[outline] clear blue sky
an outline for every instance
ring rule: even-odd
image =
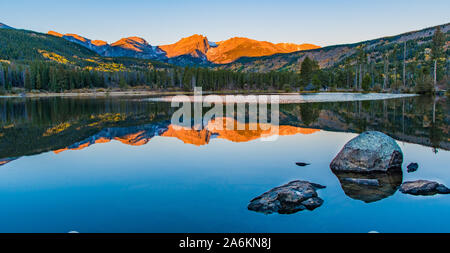
[[[47,0],[32,1],[20,0],[0,0],[0,21],[10,26],[42,32],[53,30],[63,33],[76,33],[91,39],[100,39],[112,42],[127,36],[139,36],[144,38],[152,45],[170,44],[181,38],[196,34],[206,35],[211,41],[218,41],[238,36],[274,42],[313,43],[322,46],[354,42],[392,35],[450,22],[450,0],[444,0],[357,0],[308,0],[221,0],[131,0],[113,1],[99,0],[95,1],[79,0],[75,1]]]

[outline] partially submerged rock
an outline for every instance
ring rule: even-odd
[[[310,163],[298,162],[297,161],[296,165],[302,167],[304,167],[310,165]]]
[[[389,172],[356,173],[354,172],[333,172],[338,178],[345,194],[350,198],[363,201],[366,203],[372,203],[386,198],[394,194],[402,183],[403,178],[403,174],[401,170],[397,170]]]
[[[419,167],[418,163],[410,163],[407,167],[407,172],[409,173],[417,171]]]
[[[343,178],[342,181],[359,185],[366,186],[374,186],[378,187],[380,184],[378,179],[370,179],[352,178]]]
[[[318,197],[316,190],[325,188],[325,186],[304,181],[294,181],[279,187],[277,187],[251,200],[248,206],[249,210],[267,214],[271,214],[276,212],[282,214],[292,214],[306,209],[313,210],[322,205],[323,201],[322,199]]]
[[[365,132],[348,142],[330,164],[330,168],[334,171],[345,172],[361,172],[365,173],[376,172],[386,172],[390,170],[396,170],[400,169],[403,162],[403,154],[400,148],[394,139],[380,132],[370,131],[369,132]]]
[[[438,194],[450,194],[450,189],[443,185],[436,182],[425,180],[419,180],[415,181],[411,181],[403,183],[400,188],[400,192],[404,193],[405,194],[418,195],[422,195],[426,196]]]

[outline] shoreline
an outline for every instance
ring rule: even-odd
[[[138,90],[130,90],[102,91],[90,90],[88,91],[71,91],[59,93],[53,92],[31,92],[15,94],[10,94],[0,95],[0,98],[36,98],[59,97],[121,97],[132,96],[136,97],[143,96],[153,96],[188,95],[193,95],[194,91],[160,91]],[[341,93],[368,94],[394,94],[396,93],[368,92],[364,92],[344,90],[334,91],[312,91],[292,92],[280,91],[242,90],[238,90],[234,91],[204,91],[203,94],[208,95],[214,94],[219,95],[230,95],[261,94],[277,94],[281,95],[290,94],[297,94],[301,95],[305,94],[334,93],[343,94]],[[412,93],[400,93],[395,95],[415,96],[419,94]]]
[[[188,94],[188,92],[170,92],[148,91],[99,91],[77,92],[71,91],[69,92],[58,93],[52,92],[32,93],[12,94],[4,95],[0,96],[0,98],[23,98],[56,97],[108,97],[129,96],[141,96],[164,95],[169,95]]]

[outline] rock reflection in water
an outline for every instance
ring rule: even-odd
[[[403,174],[400,168],[384,173],[383,172],[371,173],[362,173],[340,172],[333,172],[338,178],[342,188],[347,196],[353,199],[364,201],[366,203],[372,203],[386,198],[394,194],[398,189],[402,183],[403,179]]]

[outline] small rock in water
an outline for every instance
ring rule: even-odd
[[[374,131],[368,131],[370,132],[365,132],[348,142],[330,164],[330,168],[334,171],[347,172],[362,172],[366,173],[375,172],[385,172],[393,170],[401,170],[401,166],[403,162],[403,154],[401,149],[398,145],[395,140],[383,133]]]
[[[403,183],[400,187],[400,192],[404,193],[405,194],[418,195],[422,195],[426,196],[438,194],[450,194],[450,189],[443,185],[436,182],[425,180],[419,180],[415,181],[412,181]]]
[[[316,190],[325,188],[325,186],[304,181],[293,181],[280,187],[277,187],[251,200],[248,206],[249,210],[267,214],[271,214],[276,212],[280,214],[292,214],[307,209],[312,211],[323,204],[323,200],[318,197]]]
[[[296,163],[297,166],[301,166],[302,167],[310,165],[310,163],[307,163],[300,162]]]
[[[407,172],[409,173],[417,171],[419,167],[418,163],[410,163],[407,167]]]

